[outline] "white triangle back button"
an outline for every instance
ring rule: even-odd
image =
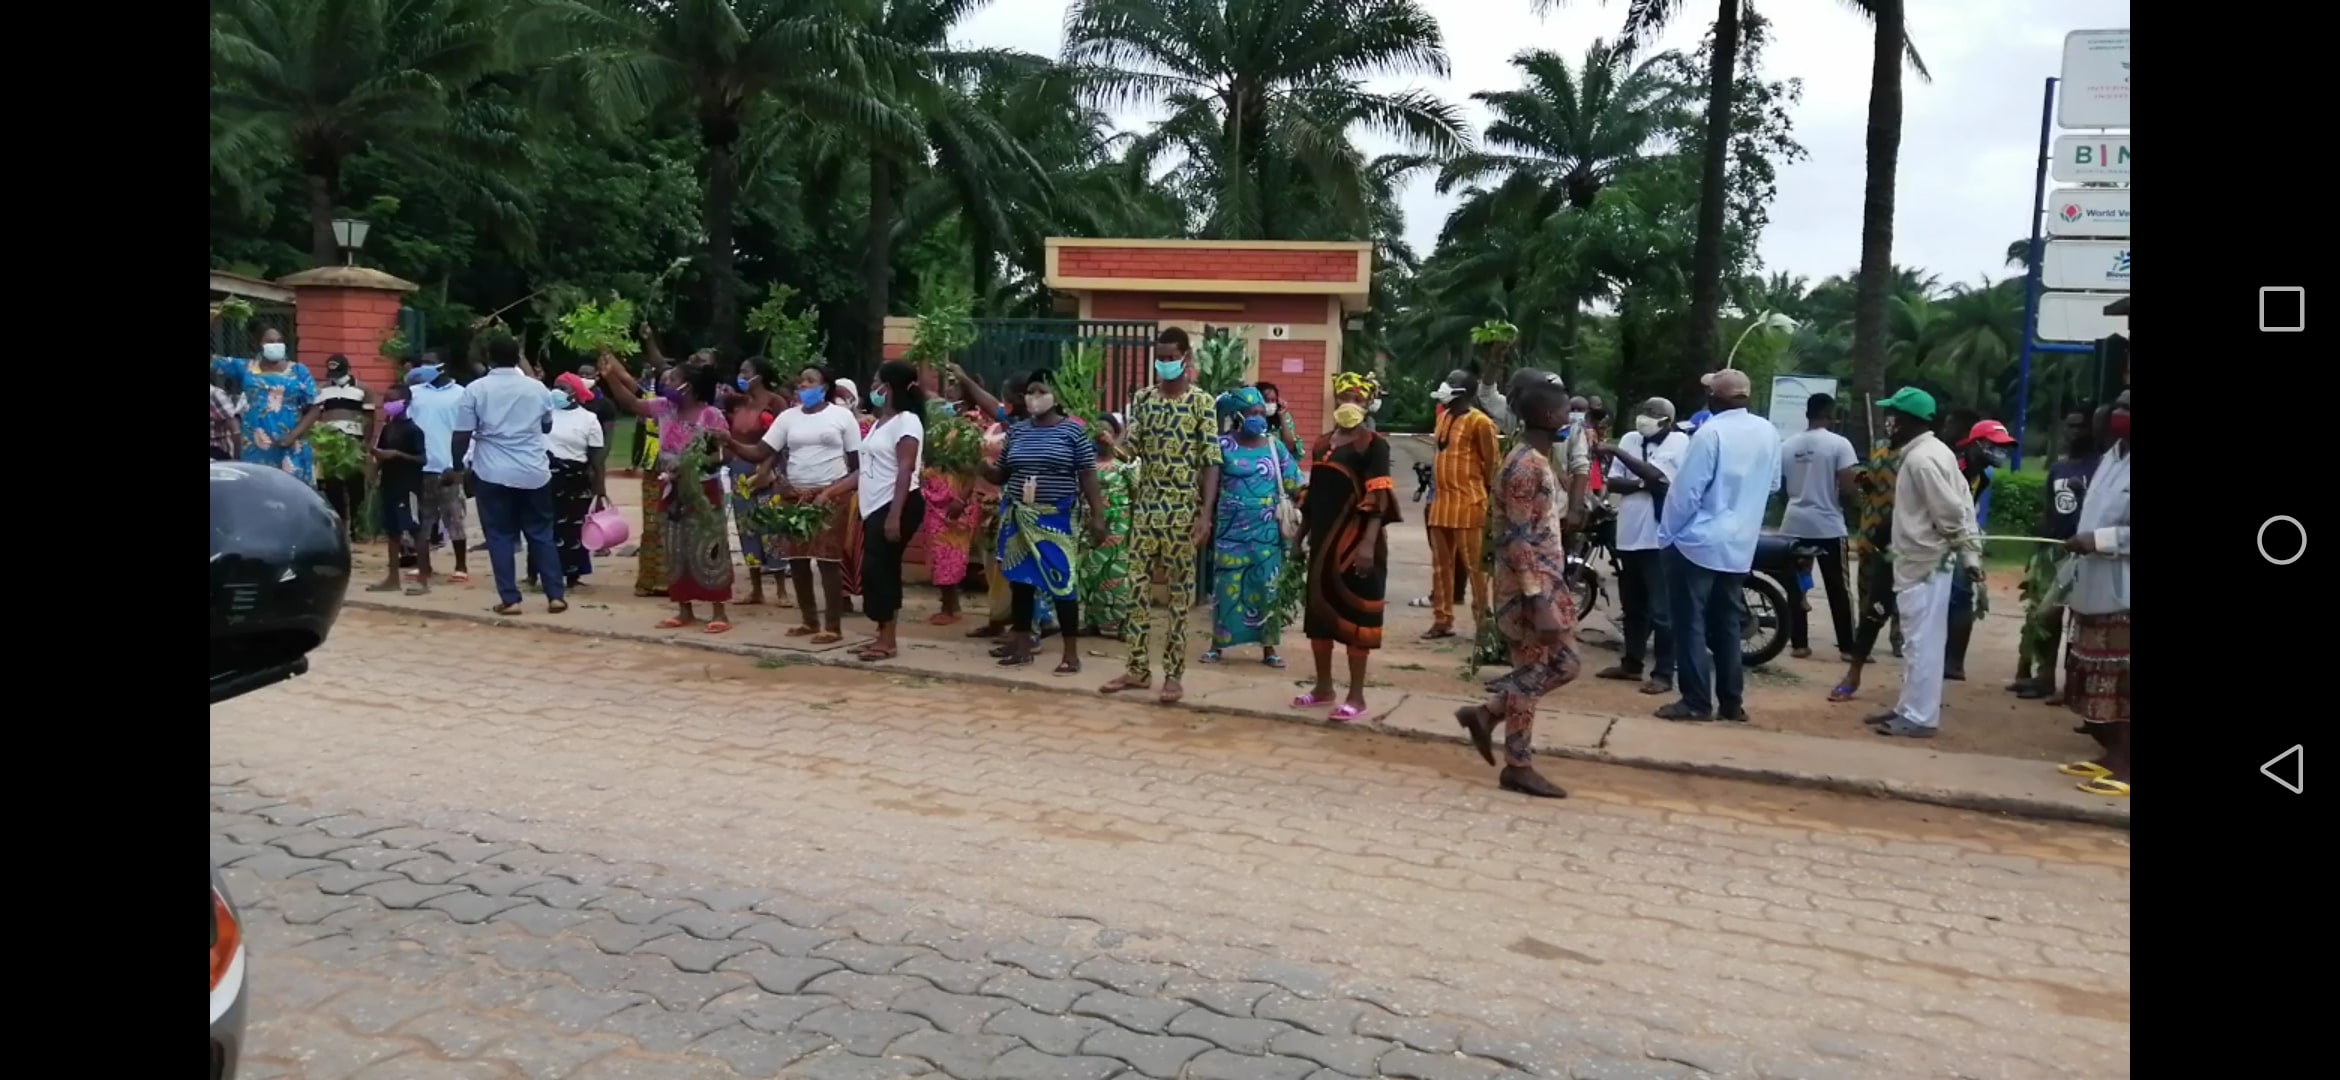
[[[2262,765],[2259,772],[2294,794],[2304,793],[2304,744],[2293,746]]]

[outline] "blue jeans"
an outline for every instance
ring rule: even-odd
[[[516,558],[521,538],[526,537],[529,557],[550,601],[565,598],[565,579],[554,537],[554,503],[551,484],[532,489],[515,488],[480,479],[476,481],[476,501],[498,595],[503,605],[518,605],[523,599],[517,583]]]
[[[1741,585],[1744,574],[1717,572],[1688,561],[1675,547],[1662,551],[1676,664],[1676,682],[1682,696],[1681,704],[1696,714],[1713,715],[1719,703],[1721,715],[1735,715],[1743,710],[1744,675],[1742,651],[1742,630],[1745,614]]]
[[[1974,605],[1974,582],[1964,573],[1954,567],[1952,573],[1952,583],[1950,592],[1949,613],[1950,619],[1954,622],[1971,615]]]

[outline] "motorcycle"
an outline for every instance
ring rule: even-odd
[[[1788,646],[1790,602],[1800,602],[1803,589],[1796,586],[1799,563],[1811,560],[1821,552],[1817,545],[1774,534],[1760,536],[1751,572],[1743,577],[1740,595],[1742,610],[1742,665],[1757,668],[1777,658]],[[1604,502],[1596,504],[1588,516],[1586,526],[1571,535],[1564,574],[1580,625],[1611,595],[1610,587],[1591,557],[1605,553],[1609,567],[1619,565],[1615,547],[1616,511]]]

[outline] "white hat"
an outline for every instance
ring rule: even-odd
[[[839,378],[833,381],[835,386],[856,402],[861,400],[856,383],[848,378]]]

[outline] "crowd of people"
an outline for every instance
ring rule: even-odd
[[[1035,372],[997,396],[954,365],[932,404],[918,367],[882,364],[868,393],[820,365],[790,373],[765,356],[723,365],[710,350],[669,362],[645,327],[645,376],[609,355],[546,379],[508,338],[484,345],[481,365],[420,363],[379,394],[357,386],[336,356],[321,387],[268,330],[257,358],[213,358],[213,456],[270,465],[315,482],[309,431],[323,423],[365,443],[370,490],[329,489],[348,521],[358,500],[374,498],[390,562],[377,591],[428,592],[439,546],[452,548],[452,581],[467,580],[467,503],[476,501],[502,616],[523,612],[525,582],[558,614],[594,569],[587,520],[604,511],[615,419],[635,416],[643,503],[634,591],[675,605],[660,628],[729,632],[731,604],[795,606],[802,620],[786,633],[818,646],[839,643],[855,601],[875,631],[855,655],[872,664],[899,656],[905,558],[918,542],[941,602],[930,623],[954,625],[974,565],[990,588],[989,619],[971,631],[1003,666],[1030,665],[1050,632],[1061,639],[1055,675],[1080,674],[1084,636],[1124,640],[1125,665],[1099,692],[1183,700],[1189,607],[1210,604],[1209,664],[1249,655],[1280,669],[1287,611],[1298,613],[1314,680],[1290,705],[1346,723],[1366,716],[1369,660],[1384,640],[1390,528],[1401,522],[1377,379],[1361,372],[1336,374],[1332,428],[1309,445],[1268,382],[1215,394],[1198,387],[1190,340],[1178,327],[1159,333],[1148,384],[1116,414],[1070,415],[1050,371]],[[1750,380],[1732,369],[1706,376],[1706,406],[1684,423],[1663,397],[1640,403],[1624,436],[1608,441],[1606,406],[1530,369],[1499,393],[1457,370],[1437,389],[1436,455],[1422,489],[1433,570],[1429,640],[1455,636],[1458,592],[1509,663],[1484,700],[1455,716],[1504,789],[1543,798],[1566,794],[1535,768],[1531,740],[1539,701],[1581,674],[1568,565],[1598,509],[1612,510],[1624,641],[1621,661],[1596,673],[1672,697],[1655,715],[1680,722],[1746,721],[1741,596],[1775,491],[1787,496],[1780,532],[1811,544],[1847,672],[1830,699],[1850,701],[1888,624],[1906,668],[1895,706],[1866,720],[1881,735],[1925,739],[1940,730],[1942,682],[1962,678],[1966,635],[1984,602],[1976,501],[2009,434],[1997,422],[1953,414],[1948,442],[1932,395],[1906,387],[1879,403],[1890,433],[1864,462],[1835,427],[1835,402],[1815,394],[1803,432],[1786,440],[1749,408]],[[2061,767],[2095,794],[2128,794],[2127,393],[2095,417],[2076,419],[2066,456],[2052,468],[2046,538],[2027,585],[2025,651],[2014,693],[2061,700],[2106,753]],[[928,462],[929,425],[964,418],[982,432],[981,465],[967,473]],[[1796,656],[1811,655],[1800,594],[1791,631]],[[749,594],[736,597],[735,540]]]

